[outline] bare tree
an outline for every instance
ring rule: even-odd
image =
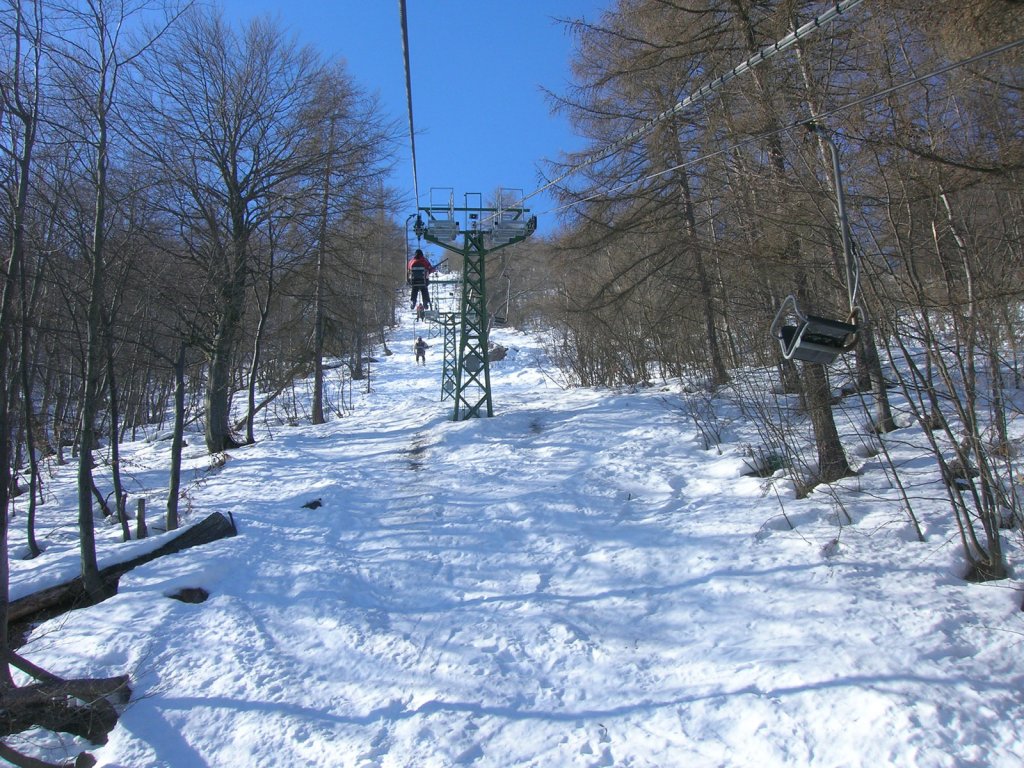
[[[175,216],[190,259],[203,267],[212,296],[212,322],[206,345],[209,367],[205,396],[207,449],[214,453],[237,445],[229,421],[234,362],[240,341],[250,269],[250,239],[267,217],[273,199],[285,183],[310,173],[317,159],[308,150],[315,127],[307,122],[324,66],[310,48],[298,48],[267,19],[256,19],[239,32],[230,27],[220,15],[196,11],[187,15],[148,62],[147,78],[139,84],[137,96],[147,107],[149,118],[139,123],[138,141],[161,174],[167,199],[178,204],[167,212]]]
[[[109,175],[121,81],[153,41],[153,37],[129,38],[130,21],[160,7],[150,0],[125,3],[112,0],[99,0],[88,5],[66,4],[55,9],[60,23],[52,38],[52,59],[67,116],[77,117],[77,122],[68,121],[65,128],[75,131],[68,138],[80,147],[80,154],[92,193],[92,217],[89,233],[82,245],[89,274],[86,289],[84,384],[79,415],[78,500],[82,579],[89,594],[98,598],[104,591],[96,560],[92,497],[94,493],[93,452],[98,444],[97,417],[101,401],[101,381],[104,374],[109,345],[104,314],[108,299],[106,275],[108,258],[107,240],[111,222]]]
[[[313,299],[312,353],[314,377],[312,420],[314,424],[324,423],[323,394],[327,275],[330,259],[338,260],[339,254],[332,252],[332,243],[340,240],[331,234],[344,220],[358,218],[367,202],[366,189],[380,186],[382,171],[394,138],[395,128],[381,117],[377,102],[361,92],[337,64],[318,84],[317,111],[308,118],[322,126],[317,148],[320,159],[318,172],[311,180],[313,188],[317,189]]]
[[[8,508],[12,488],[9,396],[11,385],[10,329],[14,326],[13,302],[16,292],[24,286],[25,226],[34,150],[40,116],[40,70],[43,24],[41,3],[27,4],[14,0],[4,8],[0,17],[0,29],[9,68],[0,82],[0,107],[8,131],[1,149],[13,183],[5,186],[10,238],[0,284],[0,519],[0,638],[0,689],[14,685],[8,665],[7,625],[9,584],[8,547]],[[21,367],[29,363],[23,359]]]

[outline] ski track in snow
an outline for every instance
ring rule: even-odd
[[[395,331],[396,354],[373,365],[370,395],[358,397],[353,414],[317,427],[276,426],[255,445],[232,451],[223,469],[207,473],[199,443],[190,449],[192,521],[216,510],[233,512],[241,536],[150,563],[124,576],[116,598],[39,626],[23,651],[36,662],[66,675],[133,673],[134,698],[105,747],[92,748],[102,766],[502,766],[1020,766],[1023,761],[1024,627],[1012,583],[968,586],[955,576],[956,546],[940,506],[925,521],[944,534],[911,544],[893,494],[877,469],[845,483],[856,524],[839,529],[828,498],[783,499],[796,531],[783,525],[778,502],[757,479],[744,477],[738,442],[705,451],[690,421],[665,401],[679,396],[665,387],[633,393],[560,389],[537,368],[539,341],[507,329],[493,335],[511,349],[509,359],[491,364],[496,417],[451,423],[450,402],[438,403],[440,343],[422,368],[412,364],[413,327]],[[135,483],[158,490],[169,445],[134,445]],[[39,561],[13,563],[15,590],[26,591],[63,561],[57,544]],[[181,586],[204,587],[212,597],[198,606],[163,598]]]

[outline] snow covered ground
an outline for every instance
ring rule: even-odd
[[[441,343],[433,338],[427,366],[413,365],[411,320],[390,339],[396,354],[371,366],[371,394],[355,394],[352,414],[321,426],[274,424],[255,445],[232,451],[224,467],[212,470],[199,436],[190,439],[187,523],[215,511],[232,512],[241,535],[150,563],[122,577],[117,597],[38,626],[22,652],[36,663],[67,676],[132,674],[135,695],[106,746],[90,748],[103,766],[289,766],[478,766],[1021,766],[1024,762],[1024,626],[1019,579],[979,585],[962,582],[958,545],[934,466],[919,459],[913,428],[896,433],[890,444],[910,477],[927,542],[918,543],[879,460],[862,460],[861,475],[798,502],[787,485],[744,476],[743,448],[757,436],[723,401],[721,449],[706,450],[675,385],[627,392],[561,388],[537,339],[507,328],[491,335],[511,352],[491,367],[496,417],[452,423],[449,402],[439,403]],[[13,561],[13,598],[73,573],[73,474],[67,467],[49,480],[40,529],[49,551],[35,561]],[[131,493],[148,495],[151,520],[162,506],[169,442],[142,442],[124,447]],[[186,585],[211,592],[204,604],[185,604],[166,596]],[[89,746],[70,741],[46,751],[43,743],[17,745],[53,757]],[[1020,533],[1006,532],[1012,571],[1020,574]],[[120,548],[115,526],[99,534],[104,559]],[[13,522],[12,551],[21,553],[21,516]]]

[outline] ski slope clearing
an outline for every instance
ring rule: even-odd
[[[241,535],[149,563],[124,576],[112,600],[41,624],[21,651],[37,664],[69,676],[132,674],[135,695],[106,746],[89,748],[104,766],[244,767],[261,766],[441,767],[580,766],[1021,766],[1024,758],[1024,614],[1020,609],[1020,532],[1005,532],[1013,581],[968,585],[938,471],[915,447],[916,427],[896,432],[890,447],[911,485],[927,541],[919,543],[879,459],[861,459],[860,475],[796,501],[788,481],[745,477],[744,449],[757,435],[724,400],[722,445],[707,450],[674,384],[633,392],[561,388],[535,337],[508,329],[492,334],[510,355],[491,365],[496,417],[452,423],[449,402],[439,403],[441,342],[432,338],[426,367],[413,364],[411,320],[389,341],[396,353],[371,365],[370,394],[355,394],[353,411],[322,426],[289,426],[283,415],[265,427],[258,444],[233,451],[221,468],[212,468],[199,436],[189,437],[187,523],[217,511],[233,513]],[[48,550],[35,561],[13,560],[13,598],[74,572],[74,469],[65,466],[49,480],[40,533]],[[162,507],[169,442],[153,441],[124,446],[130,492],[148,496],[151,517]],[[35,753],[54,758],[89,746],[69,740],[63,744],[36,742]],[[101,565],[121,547],[115,525],[100,531]],[[208,601],[190,605],[166,597],[184,586],[208,590]],[[20,516],[13,521],[13,554],[21,552]]]

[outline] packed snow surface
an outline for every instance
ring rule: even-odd
[[[39,625],[21,651],[34,662],[68,677],[131,675],[134,695],[105,747],[69,741],[43,752],[51,758],[89,748],[104,767],[486,766],[1021,766],[1024,757],[1024,622],[1019,581],[966,584],[955,531],[937,471],[914,446],[919,434],[910,426],[887,439],[896,463],[902,466],[927,540],[919,543],[881,457],[858,459],[859,475],[797,501],[787,480],[746,477],[745,451],[757,434],[726,401],[716,403],[720,443],[707,448],[677,382],[630,392],[563,388],[534,336],[503,328],[491,334],[510,354],[491,366],[495,416],[456,422],[440,396],[441,340],[432,337],[425,367],[413,361],[412,341],[428,327],[408,320],[391,335],[392,356],[379,354],[342,417],[311,427],[299,396],[285,395],[295,426],[277,409],[269,409],[255,445],[233,450],[218,468],[193,434],[186,449],[185,523],[231,511],[240,535],[152,562],[125,575],[115,598]],[[35,560],[12,561],[14,599],[75,573],[73,467],[52,468],[39,530],[47,552]],[[123,448],[129,492],[148,499],[151,524],[164,503],[170,441],[138,441]],[[101,566],[129,547],[156,546],[160,538],[120,545],[118,526],[100,526]],[[167,597],[184,586],[208,590],[208,601],[190,605]],[[1020,533],[1005,531],[1012,570],[1020,569]],[[12,522],[12,555],[24,552],[21,516]],[[857,417],[842,424],[848,446],[857,445]]]

